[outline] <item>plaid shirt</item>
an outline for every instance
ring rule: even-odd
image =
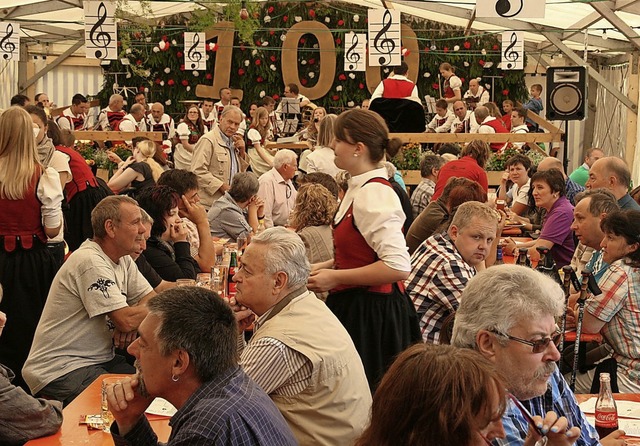
[[[575,445],[580,446],[595,446],[600,444],[598,435],[594,427],[589,424],[584,414],[580,409],[573,393],[557,368],[549,379],[546,393],[526,401],[521,401],[522,405],[534,416],[538,415],[543,418],[548,411],[553,411],[559,416],[567,417],[569,427],[576,426],[580,428],[581,433]],[[529,429],[529,424],[515,404],[509,400],[502,418],[503,424],[506,434],[506,438],[493,440],[493,446],[519,446],[523,444]]]
[[[585,188],[572,180],[568,176],[566,180],[566,184],[565,193],[567,198],[574,207],[575,205],[575,196],[579,193],[585,190]]]
[[[420,320],[420,324],[423,340],[430,343],[439,343],[439,333],[443,322],[450,313],[456,311],[459,305],[458,299],[468,280],[476,274],[476,270],[464,261],[451,240],[447,234],[436,234],[423,242],[414,253],[411,258],[412,269],[408,278],[405,282],[406,290],[413,301]]]
[[[435,188],[435,182],[424,177],[416,187],[411,196],[411,204],[414,218],[417,218],[420,213],[425,209],[431,200],[432,195],[433,196]]]
[[[172,418],[170,422],[172,430],[167,446],[187,445],[192,446],[222,445],[227,446],[243,445],[286,446],[298,445],[286,422],[272,401],[239,367],[233,367],[216,379],[205,383],[193,393],[184,405]],[[131,445],[142,446],[159,445],[156,434],[152,430],[146,417],[142,416],[134,428],[123,437],[118,434],[117,422],[111,426],[115,446],[126,446]]]
[[[585,308],[589,313],[598,319],[605,322],[601,332],[607,342],[614,350],[613,355],[618,364],[618,373],[624,373],[629,380],[637,383],[640,378],[640,328],[640,268],[634,268],[625,264],[623,260],[618,260],[609,266],[598,283],[602,291],[600,295],[591,297],[587,302]]]

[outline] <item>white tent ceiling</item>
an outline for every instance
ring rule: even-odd
[[[640,38],[636,33],[640,26],[640,0],[546,0],[546,15],[544,19],[522,21],[506,19],[473,19],[476,0],[453,0],[449,1],[433,0],[345,0],[372,8],[388,7],[397,9],[405,13],[431,20],[464,27],[471,26],[475,31],[500,32],[510,29],[526,31],[527,49],[529,53],[541,52],[549,55],[558,50],[548,40],[544,33],[554,34],[569,47],[581,53],[585,47],[584,28],[588,32],[587,47],[590,52],[597,52],[604,56],[617,56],[640,48]],[[0,0],[0,20],[12,20],[20,23],[22,37],[29,45],[29,52],[36,54],[43,51],[44,45],[54,43],[60,50],[47,50],[59,53],[82,37],[83,21],[82,0]],[[205,1],[162,1],[154,0],[149,3],[156,19],[173,14],[190,12],[195,8],[221,8],[225,3]],[[133,12],[140,11],[140,2],[129,1],[125,10]],[[605,29],[608,39],[601,39]]]

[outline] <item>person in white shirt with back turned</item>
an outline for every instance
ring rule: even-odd
[[[297,192],[291,180],[296,175],[297,169],[297,155],[292,150],[284,149],[277,152],[273,160],[274,167],[259,178],[260,185],[258,196],[264,201],[265,221],[264,223],[266,228],[277,226],[285,226],[294,207],[297,194]]]

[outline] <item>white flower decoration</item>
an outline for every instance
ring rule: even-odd
[[[165,101],[165,105],[170,106],[172,102],[169,98],[168,100]]]
[[[166,42],[162,40],[161,40],[158,45],[158,47],[162,50],[164,50],[166,47]]]
[[[490,68],[492,67],[494,63],[491,61],[487,62],[486,62],[484,66],[485,69]]]
[[[177,42],[174,38],[171,42],[172,45],[177,45]]]
[[[268,15],[267,14],[264,18],[264,23],[270,23],[271,21],[271,17]]]
[[[280,36],[280,40],[284,42],[286,39],[286,34],[281,34]]]
[[[145,77],[149,77],[151,74],[150,70],[145,70],[144,73]]]
[[[486,49],[483,48],[481,51],[482,56],[483,55],[486,55],[487,53]]]
[[[277,68],[273,63],[272,65],[271,63],[270,68],[272,71],[276,71],[277,69]]]
[[[384,68],[383,72],[386,74],[388,74],[390,72],[389,68]]]
[[[308,75],[309,78],[313,79],[315,76],[315,72],[309,72]]]
[[[428,78],[432,75],[431,74],[430,72],[426,72],[422,75],[426,78]]]
[[[164,70],[165,73],[168,74],[172,71],[171,70],[169,67],[166,67]]]
[[[264,41],[263,43],[262,41],[262,46],[264,47],[268,46],[269,42],[268,41]]]
[[[408,50],[407,48],[402,48],[401,52],[402,56],[406,56],[406,54]]]
[[[302,17],[300,16],[295,16],[294,20],[296,21],[294,22],[300,22],[302,21]]]
[[[162,80],[159,85],[162,86],[166,85],[165,84],[164,80],[163,82]]]
[[[244,65],[248,67],[250,65],[250,61],[249,60],[245,60],[244,63]]]
[[[313,43],[313,48],[315,49],[319,48],[319,46],[316,42],[314,45]]]
[[[187,86],[186,89],[187,92],[191,90],[191,87],[189,86]]]
[[[149,92],[149,88],[147,87],[145,87],[144,90],[145,93],[148,93]]]
[[[126,54],[131,54],[132,52],[130,48],[127,48],[125,51]]]
[[[145,37],[145,42],[149,43],[150,41],[151,43],[151,37]]]
[[[352,101],[350,101],[346,104],[350,107],[352,107],[356,104]]]
[[[261,98],[265,97],[266,94],[264,90],[263,90],[259,92],[259,97]]]
[[[453,49],[454,51],[458,51],[460,50],[460,46],[459,45],[455,45]]]
[[[208,46],[209,50],[212,51],[216,48],[216,43],[209,43]]]
[[[357,23],[358,21],[359,23],[360,16],[359,18],[359,14],[358,16],[357,14],[353,16],[353,21]]]
[[[129,72],[127,72],[126,77],[127,79],[131,78],[131,73]]]
[[[155,46],[153,48],[153,52],[156,53],[160,51],[159,47]]]
[[[432,51],[435,51],[437,48],[435,44],[433,44],[430,46],[430,50]]]
[[[210,60],[210,55],[206,55],[206,59],[204,60],[208,60],[206,61]]]
[[[300,64],[302,65],[306,65],[307,63],[307,61],[305,60],[301,60]]]
[[[356,77],[354,73],[349,73],[349,78],[354,79],[356,78],[354,77]]]
[[[486,90],[490,90],[491,86],[490,84],[485,84],[485,88]]]
[[[330,23],[330,17],[325,17],[325,21],[326,23]]]
[[[463,64],[465,67],[469,67],[469,63],[468,61],[464,61]]]
[[[343,90],[343,87],[339,85],[339,86],[336,87],[336,91],[340,92],[341,91]]]
[[[258,52],[257,51],[256,49],[253,49],[251,53],[252,56],[256,56]]]
[[[195,69],[192,73],[194,77],[198,77],[199,75],[199,71],[195,71]]]

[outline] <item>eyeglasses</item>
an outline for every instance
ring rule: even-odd
[[[503,333],[493,330],[489,331],[495,334],[526,345],[530,345],[533,349],[533,353],[540,353],[544,352],[547,348],[550,342],[553,342],[556,347],[560,344],[562,332],[557,328],[552,336],[543,338],[535,341],[531,341],[516,337]]]

